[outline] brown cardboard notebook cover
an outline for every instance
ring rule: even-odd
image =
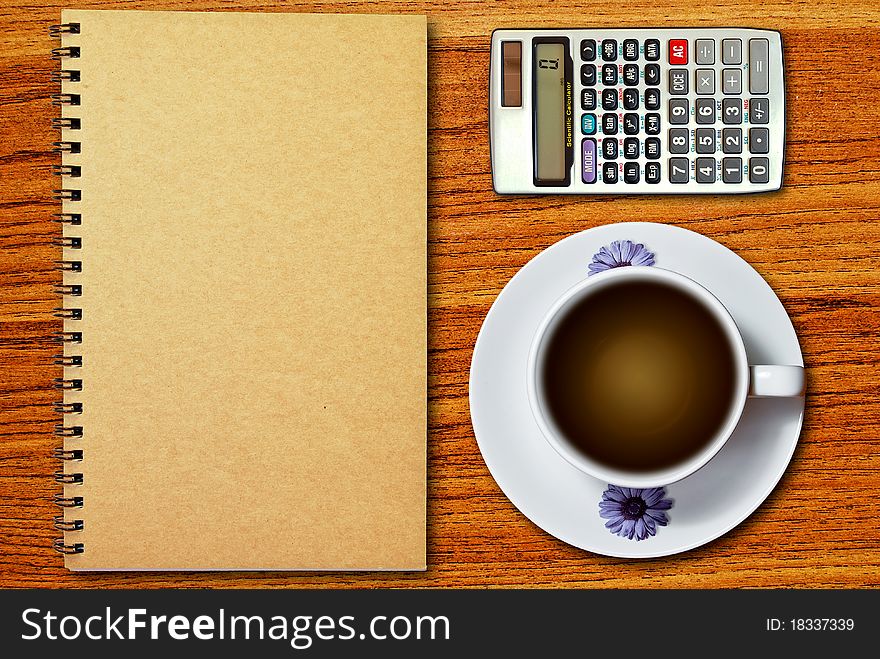
[[[65,307],[82,308],[82,321],[65,320],[65,331],[82,333],[82,344],[66,344],[67,355],[82,354],[82,367],[65,367],[65,379],[82,379],[82,390],[65,391],[66,403],[82,402],[82,413],[66,415],[65,426],[82,426],[83,436],[66,438],[65,449],[83,451],[83,460],[66,462],[66,471],[83,473],[83,484],[65,485],[66,497],[82,497],[82,508],[65,508],[66,520],[83,519],[83,530],[65,532],[65,545],[83,544],[83,552],[65,557],[71,569],[425,569],[426,307],[426,21],[424,16],[326,15],[109,11],[63,11],[62,22],[81,24],[79,33],[63,35],[62,45],[80,47],[80,56],[63,62],[62,68],[80,70],[80,82],[63,82],[63,93],[80,94],[80,105],[64,107],[64,116],[80,118],[81,129],[63,131],[63,140],[81,143],[81,153],[65,154],[64,165],[81,166],[81,177],[64,179],[64,188],[81,189],[81,201],[64,202],[64,212],[82,214],[81,226],[65,226],[65,235],[82,237],[82,249],[65,249],[65,259],[82,262],[82,273],[65,272],[65,285],[82,285],[82,296],[65,298]]]

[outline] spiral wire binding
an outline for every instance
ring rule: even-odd
[[[53,105],[57,106],[72,105],[76,106],[80,105],[81,99],[78,94],[53,94],[51,97]]]
[[[66,24],[57,24],[50,26],[49,31],[51,37],[60,37],[64,34],[80,34],[80,24],[76,23],[68,23]]]
[[[65,445],[53,450],[52,457],[58,460],[62,468],[55,472],[53,480],[65,487],[65,491],[55,495],[53,500],[63,513],[54,517],[54,528],[65,535],[54,541],[53,548],[61,554],[79,554],[84,552],[83,542],[69,542],[67,534],[79,532],[84,529],[84,520],[68,518],[64,511],[82,509],[83,496],[70,496],[67,487],[83,485],[83,472],[66,470],[65,465],[82,462],[84,450],[69,448]],[[53,341],[62,348],[53,358],[54,363],[64,369],[82,367],[82,356],[67,354],[66,347],[83,343],[81,331],[72,331],[71,324],[82,320],[82,308],[64,305],[65,298],[82,297],[82,285],[65,282],[53,288],[63,304],[53,310],[53,316],[63,319],[64,329],[53,336]],[[82,378],[71,378],[66,371],[63,376],[54,380],[54,388],[64,394],[64,399],[54,402],[53,411],[62,416],[62,422],[55,425],[54,434],[66,440],[78,440],[84,436],[83,426],[70,420],[72,415],[83,414],[83,403],[66,400],[68,392],[80,392],[83,388]],[[63,235],[53,240],[53,244],[62,249],[62,258],[56,262],[57,269],[64,273],[82,273],[82,260],[68,258],[68,250],[82,250],[82,237]],[[69,202],[79,202],[82,198],[81,190],[63,185],[53,191],[53,198],[65,205]],[[51,96],[52,104],[59,107],[75,107],[81,104],[81,95],[64,90]],[[50,76],[53,82],[64,85],[80,82],[81,72],[64,66]],[[81,142],[64,137],[53,143],[53,151],[62,155],[81,153]],[[66,23],[50,26],[49,35],[57,38],[80,34],[80,23]],[[81,118],[64,116],[53,118],[51,127],[64,131],[81,130]],[[53,173],[65,179],[79,178],[82,174],[80,165],[63,163],[52,167]],[[62,61],[80,58],[80,46],[62,46],[51,51],[52,59]],[[52,218],[64,227],[81,226],[82,215],[64,209]]]
[[[59,70],[51,73],[50,78],[52,82],[59,83],[63,81],[80,82],[80,72],[76,70]]]
[[[64,129],[77,130],[81,129],[81,121],[79,118],[61,117],[52,118],[52,127],[56,129]]]
[[[76,154],[80,153],[80,144],[77,142],[72,142],[58,141],[53,143],[53,152],[58,153],[69,153]]]
[[[64,224],[75,225],[81,225],[81,215],[77,213],[58,213],[53,216],[54,221]],[[78,146],[76,151],[71,151],[71,153],[79,153],[79,143],[74,143]],[[63,144],[75,144],[67,142]],[[55,144],[61,144],[60,142]]]

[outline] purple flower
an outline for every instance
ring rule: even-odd
[[[642,243],[634,243],[629,240],[617,240],[608,245],[603,247],[592,257],[592,261],[589,265],[589,276],[613,268],[628,266],[652,266],[655,262],[653,253],[646,249]]]
[[[673,500],[664,498],[666,494],[665,488],[654,488],[642,489],[621,487],[609,484],[599,504],[600,517],[607,520],[605,526],[613,533],[626,538],[640,541],[656,534],[658,526],[668,525],[668,519],[665,510],[669,510],[673,504]]]

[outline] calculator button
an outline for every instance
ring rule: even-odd
[[[616,110],[618,107],[618,93],[616,89],[604,89],[602,92],[602,108],[605,110]]]
[[[751,183],[769,183],[769,158],[759,157],[761,158],[750,158],[749,163],[749,179]]]
[[[685,154],[689,152],[689,130],[685,128],[671,128],[669,131],[669,144],[668,148],[670,153],[675,154]]]
[[[614,113],[605,113],[603,116],[602,129],[604,134],[611,135],[617,134],[618,130],[618,115]]]
[[[629,61],[637,61],[639,58],[639,42],[635,39],[627,39],[623,41],[623,59]]]
[[[582,179],[584,183],[590,184],[596,182],[596,140],[591,138],[586,138],[582,140]]]
[[[647,39],[644,44],[645,52],[645,59],[648,61],[659,61],[660,57],[660,42],[656,39]]]
[[[722,42],[722,63],[726,65],[738,65],[742,63],[742,41],[739,39],[724,39]]]
[[[742,93],[742,69],[723,69],[722,74],[723,88],[723,92],[725,95],[738,94]]]
[[[742,131],[738,128],[725,128],[722,132],[722,149],[724,153],[729,154],[733,153],[738,154],[742,152]]]
[[[623,94],[623,105],[626,110],[635,110],[639,108],[639,91],[636,89],[624,89]]]
[[[649,110],[660,110],[660,90],[656,88],[649,88],[645,90],[645,108]]]
[[[715,93],[715,88],[714,69],[697,69],[695,72],[695,90],[697,94],[704,95],[710,95]]]
[[[656,137],[645,138],[645,154],[646,158],[654,160],[659,159],[660,155],[660,139]]]
[[[625,85],[630,86],[635,86],[639,84],[639,68],[637,64],[626,64],[623,68],[623,80]]]
[[[611,64],[604,64],[602,68],[602,83],[607,86],[616,85],[618,81],[618,70],[617,65]]]
[[[604,61],[616,61],[617,57],[617,41],[612,39],[605,39],[602,43],[602,57]]]
[[[754,94],[767,94],[769,91],[769,41],[766,39],[750,39],[749,44],[749,84],[750,92]]]
[[[669,158],[669,182],[675,184],[685,184],[689,182],[689,162],[687,158]]]
[[[629,184],[635,184],[639,182],[640,178],[640,168],[639,164],[630,162],[631,163],[625,163],[624,168],[624,181]]]
[[[611,184],[618,182],[618,170],[617,163],[613,162],[607,162],[603,164],[603,182]]]
[[[688,41],[685,39],[673,39],[669,41],[669,49],[668,56],[669,64],[674,65],[684,65],[688,63]]]
[[[714,128],[697,128],[695,134],[696,152],[700,154],[711,154],[715,153],[716,147],[716,134]]]
[[[644,66],[645,76],[645,85],[655,86],[660,84],[660,66],[657,64],[648,64]]]
[[[595,110],[597,105],[597,94],[595,89],[586,88],[582,90],[581,105],[583,110]]]
[[[596,72],[596,66],[592,64],[583,64],[580,72],[582,85],[587,86],[592,86],[596,84],[597,77]]]
[[[686,95],[688,92],[688,71],[685,69],[669,69],[669,82],[670,94],[675,95]]]
[[[697,158],[696,163],[696,179],[698,183],[714,183],[716,179],[716,160],[713,158]]]
[[[649,113],[645,115],[645,132],[649,135],[658,135],[660,132],[660,115],[656,113]]]
[[[724,98],[722,101],[722,120],[724,124],[738,124],[742,123],[742,101],[738,98]]]
[[[696,122],[699,124],[714,124],[716,117],[716,101],[712,98],[697,98],[695,102],[696,116]]]
[[[616,138],[604,138],[602,144],[602,155],[605,160],[615,160],[618,156],[618,142]]]
[[[596,118],[595,114],[583,114],[582,117],[582,133],[585,135],[591,135],[596,133]]]
[[[625,113],[623,119],[623,123],[624,133],[628,135],[635,135],[639,134],[640,124],[639,114],[635,113]]]
[[[596,56],[596,42],[592,39],[585,39],[580,42],[580,55],[582,61],[590,62],[595,60]]]
[[[770,101],[766,98],[751,98],[749,101],[749,122],[753,124],[769,124],[770,106]]]
[[[749,131],[749,152],[755,154],[765,154],[769,153],[769,130],[766,128],[751,128]]]
[[[697,65],[713,65],[715,62],[715,43],[714,39],[697,39],[695,42],[695,61]]]
[[[689,120],[689,103],[687,99],[683,98],[673,98],[669,100],[669,111],[668,115],[670,124],[677,125],[687,124]]]
[[[624,139],[623,154],[626,159],[636,159],[639,157],[640,145],[638,138],[629,137]]]
[[[724,183],[742,183],[742,159],[737,157],[727,157],[722,160],[722,179]]]

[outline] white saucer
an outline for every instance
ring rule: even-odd
[[[740,424],[721,452],[697,473],[667,487],[667,497],[674,500],[667,526],[657,528],[657,535],[638,542],[611,534],[597,508],[607,484],[582,473],[560,457],[544,438],[534,420],[528,404],[526,368],[529,347],[541,318],[560,295],[587,276],[592,255],[615,240],[629,240],[642,244],[655,255],[655,265],[687,275],[713,292],[732,314],[743,335],[750,364],[804,365],[799,344],[790,319],[771,288],[752,267],[731,251],[705,236],[677,227],[648,223],[620,223],[587,230],[558,242],[531,260],[506,285],[487,314],[475,345],[470,376],[470,411],[477,441],[488,468],[503,492],[524,515],[545,531],[574,546],[605,555],[628,558],[646,558],[676,554],[710,542],[738,525],[764,501],[782,476],[794,451],[802,426],[804,399],[749,399]]]

